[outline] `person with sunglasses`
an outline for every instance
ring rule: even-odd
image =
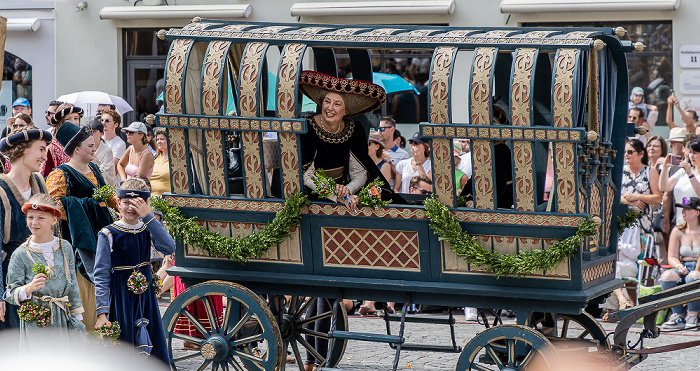
[[[651,136],[651,129],[649,125],[644,118],[644,115],[642,110],[636,107],[634,107],[628,110],[628,123],[634,124],[636,128],[642,127],[646,128],[646,133],[642,135],[643,134],[637,134],[634,136],[630,137],[641,141],[644,146]]]
[[[636,277],[638,272],[637,258],[641,250],[640,235],[653,233],[652,222],[651,205],[657,205],[661,203],[662,194],[658,186],[658,174],[647,166],[647,154],[641,140],[631,139],[626,143],[624,156],[625,162],[623,169],[621,192],[621,202],[639,208],[640,212],[638,216],[639,226],[633,226],[625,229],[618,242],[618,257],[616,266],[617,278],[628,277]],[[608,312],[625,309],[633,306],[636,301],[636,286],[631,283],[627,288],[627,298],[621,289],[616,289],[603,306]],[[603,321],[607,320],[604,315]]]
[[[664,291],[682,284],[689,283],[700,279],[700,266],[698,262],[700,254],[700,197],[685,197],[675,206],[681,209],[684,222],[673,228],[670,235],[668,261],[673,268],[663,272],[660,279],[660,284]],[[687,303],[687,314],[683,317],[683,305],[672,306],[672,313],[668,320],[662,324],[661,329],[666,330],[679,330],[696,327],[698,323],[697,316],[700,309],[700,301]]]
[[[111,149],[114,157],[114,161],[115,173],[117,170],[118,164],[126,150],[126,144],[122,138],[117,133],[121,123],[121,117],[115,110],[105,110],[100,117],[100,121],[103,125],[104,133],[102,138]]]
[[[409,187],[410,194],[414,194],[431,195],[432,193],[432,180],[428,177],[423,175],[419,175],[412,178],[410,182],[410,189]]]

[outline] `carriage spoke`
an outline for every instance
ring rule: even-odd
[[[249,337],[240,339],[233,341],[230,342],[230,346],[233,347],[237,347],[241,345],[246,344],[257,341],[261,341],[264,340],[264,334],[258,334]]]
[[[306,350],[312,354],[319,362],[320,363],[325,363],[325,357],[318,353],[315,348],[310,345],[302,336],[297,336],[296,338],[298,342],[302,344]]]
[[[506,343],[508,359],[508,366],[512,368],[515,364],[515,340],[513,339],[506,339]]]
[[[261,365],[262,362],[264,362],[264,359],[255,356],[244,352],[243,351],[233,350],[233,355],[238,356],[240,359],[249,361],[259,368],[264,371],[264,369]]]
[[[304,328],[303,328],[299,331],[304,334],[305,334],[319,338],[325,339],[329,339],[329,337],[327,333],[323,333],[316,331]]]
[[[299,370],[304,370],[304,366],[299,349],[298,345],[296,341],[292,341],[291,343],[297,364],[299,368]]]
[[[567,336],[568,330],[570,324],[570,320],[569,318],[565,318],[563,321],[561,335],[562,338],[564,338]]]
[[[303,303],[299,309],[294,315],[294,319],[297,320],[305,313],[312,303],[316,301],[318,299],[316,298],[311,298]]]
[[[229,301],[228,305],[225,307],[221,324],[221,328],[225,334],[228,329],[231,317],[234,313],[232,308],[233,308],[235,304]]]
[[[248,311],[228,333],[226,333],[226,336],[230,338],[239,331],[248,320],[252,317],[252,313]],[[231,305],[231,303],[228,304]]]
[[[289,304],[288,313],[296,314],[298,310],[297,305],[298,305],[299,297],[297,296],[292,296],[291,300]]]
[[[187,317],[194,326],[203,334],[205,338],[211,336],[211,332],[207,330],[205,326],[191,313],[187,310],[185,310],[183,314]]]
[[[228,364],[232,366],[236,371],[245,371],[245,369],[240,365],[238,363],[234,358],[230,357],[228,360]]]
[[[584,330],[578,337],[579,339],[583,339],[591,333],[589,331],[584,329]]]
[[[206,296],[203,301],[206,313],[209,319],[211,330],[213,332],[218,332],[219,328],[219,319],[218,315],[214,311],[212,301],[213,300],[211,296]]]
[[[309,323],[318,321],[332,316],[332,311],[328,311],[305,319],[305,320],[299,322],[300,325],[305,325]]]
[[[180,357],[171,359],[171,363],[175,363],[190,359],[194,358],[195,357],[201,356],[201,352],[198,350],[193,353]]]
[[[526,369],[528,364],[532,359],[534,356],[536,352],[534,348],[531,348],[530,350],[525,356],[519,363],[518,365],[519,369]]]
[[[203,341],[203,339],[198,337],[194,337],[192,336],[179,333],[173,333],[171,337],[176,338],[182,340],[187,341],[201,345]]]
[[[206,369],[206,367],[213,361],[211,360],[205,359],[196,370],[198,371],[202,371],[202,370]]]
[[[500,369],[504,368],[504,365],[498,354],[493,347],[489,344],[485,346],[486,353],[489,355],[499,368]]]

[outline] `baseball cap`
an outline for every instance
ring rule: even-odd
[[[140,132],[147,135],[148,134],[148,130],[143,122],[136,121],[131,123],[128,127],[122,129],[122,132]]]
[[[420,136],[418,132],[417,132],[407,141],[412,142],[419,144],[426,143],[427,141],[423,138]]]
[[[23,106],[31,108],[31,106],[29,102],[26,98],[18,98],[13,102],[12,107],[21,106]]]
[[[684,197],[681,201],[681,203],[676,203],[675,206],[678,207],[686,209],[691,209],[700,210],[700,198],[696,197]]]

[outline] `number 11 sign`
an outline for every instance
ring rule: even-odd
[[[700,45],[681,45],[679,51],[679,64],[681,68],[700,68]]]

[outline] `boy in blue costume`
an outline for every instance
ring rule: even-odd
[[[121,327],[120,340],[134,344],[140,354],[157,358],[169,365],[169,358],[163,325],[161,319],[155,290],[152,283],[152,272],[150,262],[150,248],[152,243],[158,251],[165,255],[171,255],[175,250],[175,242],[160,223],[156,221],[149,205],[150,187],[143,179],[134,178],[125,181],[117,193],[121,214],[120,220],[102,229],[98,235],[95,269],[95,288],[97,321],[94,328],[98,329],[104,324],[109,324],[113,321],[118,321]],[[141,293],[127,282],[132,275],[145,277],[145,291]]]

